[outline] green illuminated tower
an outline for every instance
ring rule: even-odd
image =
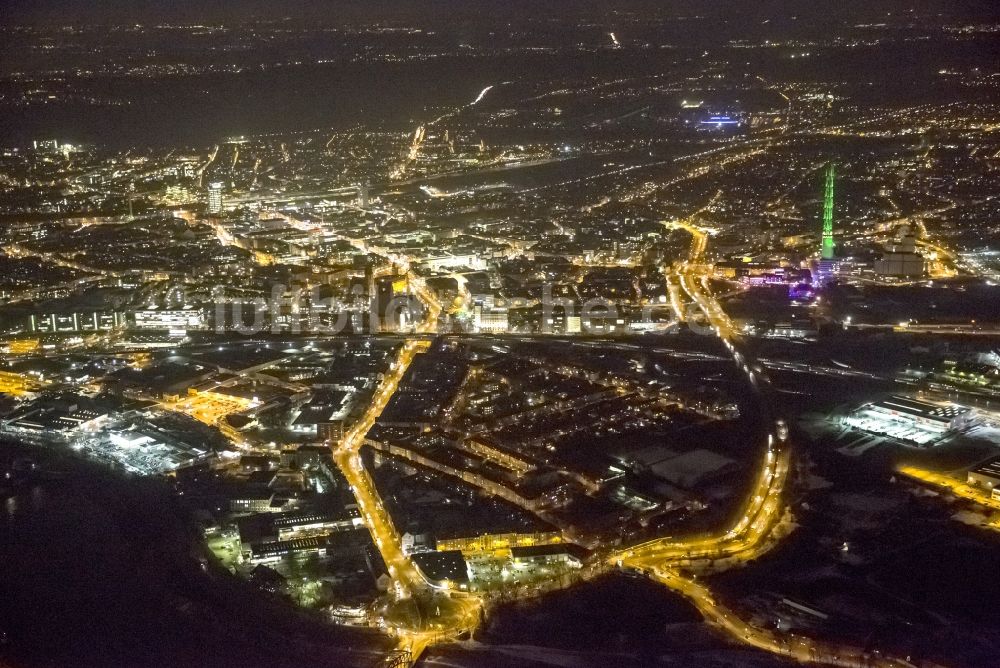
[[[835,256],[835,244],[833,230],[834,196],[834,178],[835,170],[834,163],[830,162],[827,166],[825,181],[824,209],[821,254],[821,258],[825,260],[832,260]]]

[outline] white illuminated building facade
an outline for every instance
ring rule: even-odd
[[[509,329],[509,318],[508,309],[504,308],[488,307],[481,302],[477,302],[474,307],[474,326],[477,332],[500,333],[506,333]]]
[[[183,332],[204,329],[207,325],[206,315],[202,309],[148,309],[135,311],[132,318],[134,328],[140,330],[165,330]]]

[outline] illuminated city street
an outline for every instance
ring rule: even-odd
[[[482,0],[436,3],[109,2],[17,0],[0,21],[0,517],[0,667],[339,668],[614,668],[821,665],[849,668],[981,668],[1000,664],[1000,491],[1000,66],[1000,7],[982,0],[860,3],[609,2],[513,5]]]

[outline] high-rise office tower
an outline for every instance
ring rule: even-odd
[[[209,184],[208,189],[208,212],[211,214],[216,214],[221,213],[223,204],[222,195],[223,183],[219,182],[214,182]]]

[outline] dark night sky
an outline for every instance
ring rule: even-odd
[[[612,12],[617,9],[640,11],[653,8],[681,13],[718,14],[722,15],[745,14],[778,16],[791,14],[818,19],[826,18],[867,20],[887,11],[899,12],[914,8],[921,12],[943,10],[952,15],[967,15],[971,17],[1000,17],[1000,3],[993,0],[834,0],[824,3],[813,0],[642,0],[228,0],[3,0],[0,4],[0,20],[6,24],[41,22],[121,22],[163,20],[228,20],[269,19],[285,17],[317,19],[329,21],[381,18],[458,17],[463,18],[492,16],[507,19],[529,16],[562,15],[573,10],[591,14]]]

